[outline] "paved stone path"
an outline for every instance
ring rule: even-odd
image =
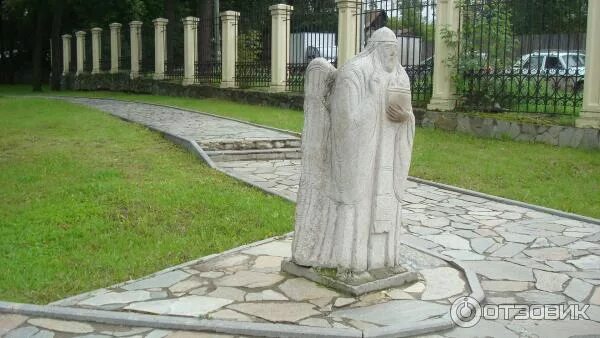
[[[567,337],[600,334],[600,224],[572,219],[425,184],[410,182],[404,199],[403,220],[408,230],[405,241],[439,254],[462,261],[479,276],[488,304],[590,304],[587,313],[589,320],[482,320],[475,328],[446,331],[429,337]],[[283,258],[291,256],[291,238],[285,237],[262,244],[217,256],[207,260],[200,260],[144,278],[60,301],[56,305],[85,308],[207,318],[256,323],[288,323],[316,327],[363,329],[391,325],[399,321],[416,323],[447,314],[452,301],[468,292],[464,274],[439,259],[416,259],[422,277],[419,282],[403,287],[356,297],[347,296],[280,272],[279,266]],[[181,332],[164,332],[160,330],[108,327],[83,323],[66,324],[34,318],[0,315],[0,333],[9,332],[9,336],[70,337],[94,333],[111,336],[168,337],[186,336]],[[221,169],[247,181],[294,200],[298,185],[300,160],[221,161],[216,163]],[[108,105],[77,99],[79,103],[128,112],[127,118],[138,121],[146,119],[159,128],[186,131],[181,120],[154,117],[146,105],[112,102]],[[68,332],[64,326],[75,325]],[[204,135],[196,134],[196,139],[203,139]],[[114,333],[120,330],[130,334]],[[155,112],[162,109],[152,106]]]

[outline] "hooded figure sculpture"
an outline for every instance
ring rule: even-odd
[[[302,137],[302,170],[298,195],[292,262],[302,266],[332,268],[355,275],[375,269],[397,267],[401,262],[398,239],[403,232],[401,220],[401,201],[410,163],[415,126],[410,99],[410,83],[406,72],[399,62],[399,45],[395,35],[389,28],[381,28],[373,34],[364,50],[337,70],[324,59],[315,59],[308,65],[305,82],[305,125]]]

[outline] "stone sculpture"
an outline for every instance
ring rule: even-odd
[[[401,201],[410,163],[415,126],[415,121],[411,106],[410,83],[406,72],[399,62],[399,46],[395,34],[385,26],[374,33],[363,51],[337,70],[323,58],[314,59],[307,68],[305,83],[305,124],[302,139],[302,170],[297,202],[292,263],[298,266],[336,269],[337,278],[348,281],[359,280],[372,271],[384,269],[403,271],[399,267],[401,263],[399,237],[403,232],[401,220]]]

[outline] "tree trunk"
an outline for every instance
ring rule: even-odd
[[[56,0],[53,7],[52,30],[52,35],[51,39],[52,47],[52,63],[51,67],[52,71],[51,84],[50,83],[51,90],[60,90],[61,79],[62,75],[62,41],[61,36],[63,4],[63,0]]]
[[[33,91],[42,91],[42,59],[43,51],[44,31],[44,11],[39,7],[35,12],[35,31],[33,44],[32,63],[32,81]]]

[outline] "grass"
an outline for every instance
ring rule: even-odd
[[[0,240],[0,299],[10,301],[44,303],[145,275],[198,257],[290,231],[293,223],[294,204],[258,191],[217,172],[202,164],[190,154],[142,127],[127,123],[99,111],[55,100],[0,97]]]
[[[600,218],[600,151],[556,147],[550,145],[480,138],[471,135],[421,128],[417,129],[410,175],[422,178],[534,204],[593,217]],[[106,97],[172,105],[236,118],[257,123],[300,132],[303,124],[303,116],[301,111],[236,103],[213,99],[200,99],[96,91],[92,92],[59,92],[64,95],[77,95],[95,97]],[[13,94],[30,93],[30,86],[0,86],[0,94],[4,91]]]
[[[278,128],[301,132],[303,121],[303,114],[300,110],[287,109],[238,103],[220,99],[194,99],[182,97],[177,97],[143,94],[137,94],[103,91],[67,91],[55,92],[47,90],[47,87],[43,93],[31,93],[31,86],[14,86],[0,85],[0,95],[29,95],[78,96],[139,101],[149,103],[154,103],[177,106],[183,108],[206,112],[243,120],[259,124],[277,127]]]

